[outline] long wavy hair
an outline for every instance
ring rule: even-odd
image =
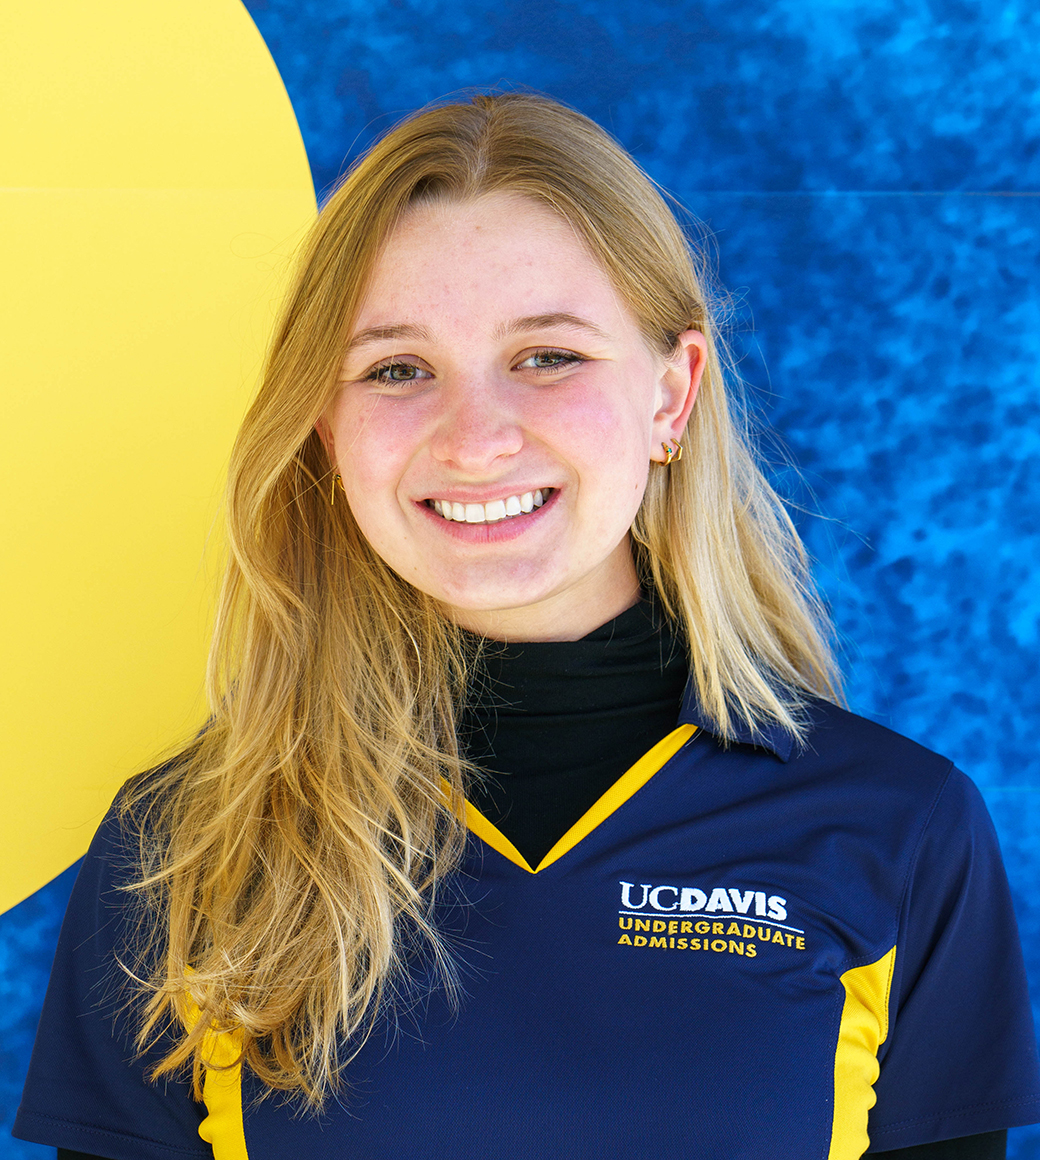
[[[173,1033],[156,1075],[193,1065],[197,1092],[204,1072],[203,1037],[210,1028],[238,1033],[243,1059],[263,1083],[320,1107],[419,947],[431,954],[449,988],[452,968],[431,917],[438,886],[461,852],[464,761],[456,739],[456,720],[472,661],[462,635],[433,599],[404,582],[372,551],[344,502],[329,502],[333,466],[314,428],[336,393],[338,372],[373,262],[403,214],[418,203],[461,202],[501,190],[528,197],[566,220],[606,271],[652,349],[668,356],[682,331],[696,327],[708,340],[707,368],[686,434],[683,461],[652,474],[631,536],[641,580],[683,632],[700,704],[724,739],[737,719],[756,728],[775,722],[804,737],[807,698],[837,695],[826,621],[810,584],[805,554],[790,519],[755,462],[741,413],[727,395],[724,354],[698,258],[659,191],[618,144],[586,117],[542,97],[510,93],[426,109],[396,127],[357,162],[325,206],[302,252],[297,278],[274,338],[261,388],[242,425],[231,459],[226,511],[230,550],[209,669],[211,717],[199,738],[162,770],[132,785],[123,806],[140,836],[141,875],[134,886],[150,920],[141,1046]]]

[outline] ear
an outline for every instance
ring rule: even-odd
[[[676,353],[666,360],[659,387],[659,408],[653,418],[651,456],[652,461],[663,463],[667,460],[665,445],[671,441],[680,442],[694,405],[707,360],[707,342],[702,332],[690,329],[678,335]]]

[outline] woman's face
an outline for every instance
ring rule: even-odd
[[[341,371],[341,389],[318,427],[337,464],[352,513],[377,554],[405,580],[441,601],[463,627],[501,640],[577,639],[630,606],[639,594],[628,534],[643,495],[651,459],[664,461],[663,443],[682,434],[703,368],[705,339],[693,330],[681,336],[681,355],[669,362],[649,349],[626,305],[566,222],[529,199],[499,193],[461,204],[440,204],[411,210],[389,240],[375,267]]]

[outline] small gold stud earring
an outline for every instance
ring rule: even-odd
[[[330,495],[330,506],[334,506],[337,487],[342,484],[342,476],[337,472],[333,477]]]

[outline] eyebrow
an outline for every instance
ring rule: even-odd
[[[345,349],[350,352],[362,346],[381,341],[406,339],[424,342],[432,342],[432,336],[426,328],[407,324],[366,328],[353,336]]]
[[[583,331],[603,340],[610,340],[611,336],[590,321],[568,312],[554,312],[543,314],[520,317],[498,327],[495,332],[495,338],[500,339],[521,333],[563,327],[574,330]],[[356,333],[351,339],[346,349],[346,354],[366,345],[382,341],[411,340],[430,343],[434,340],[431,334],[425,327],[408,324],[370,327]]]
[[[568,312],[555,312],[544,314],[521,317],[498,328],[495,333],[495,338],[503,338],[525,332],[564,327],[570,329],[584,331],[604,340],[610,340],[610,335],[590,321]]]

